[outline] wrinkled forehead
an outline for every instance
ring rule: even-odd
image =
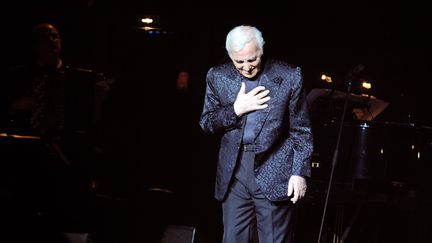
[[[252,59],[256,59],[256,58],[261,56],[262,54],[262,52],[255,41],[249,41],[241,50],[237,51],[234,51],[230,53],[230,57],[235,60],[242,61],[246,61]]]

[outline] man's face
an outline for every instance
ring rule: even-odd
[[[60,36],[57,30],[54,26],[47,24],[47,25],[40,26],[38,30],[36,30],[35,37],[35,46],[39,52],[44,53],[59,53],[61,50],[61,41]]]
[[[184,90],[188,88],[189,82],[189,73],[185,71],[180,71],[182,72],[179,72],[177,80],[177,89],[180,90]]]
[[[237,52],[230,53],[230,57],[237,70],[245,77],[250,79],[254,77],[259,73],[261,64],[261,52],[258,47],[257,43],[255,41],[251,41],[245,45],[243,49]]]

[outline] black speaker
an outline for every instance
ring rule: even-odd
[[[161,239],[160,243],[194,243],[195,234],[196,228],[191,226],[177,225],[168,225],[164,231]]]

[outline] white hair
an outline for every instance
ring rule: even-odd
[[[230,56],[230,53],[239,51],[243,49],[246,44],[254,40],[255,40],[262,56],[263,52],[263,47],[265,42],[263,38],[260,30],[255,27],[247,25],[240,25],[230,30],[226,37],[226,42],[225,46],[228,53]]]

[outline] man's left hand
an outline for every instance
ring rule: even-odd
[[[289,198],[293,193],[293,197],[291,199],[292,202],[295,203],[300,199],[304,197],[306,192],[307,186],[306,180],[304,177],[296,175],[292,175],[289,180],[288,185],[288,190],[287,194]]]

